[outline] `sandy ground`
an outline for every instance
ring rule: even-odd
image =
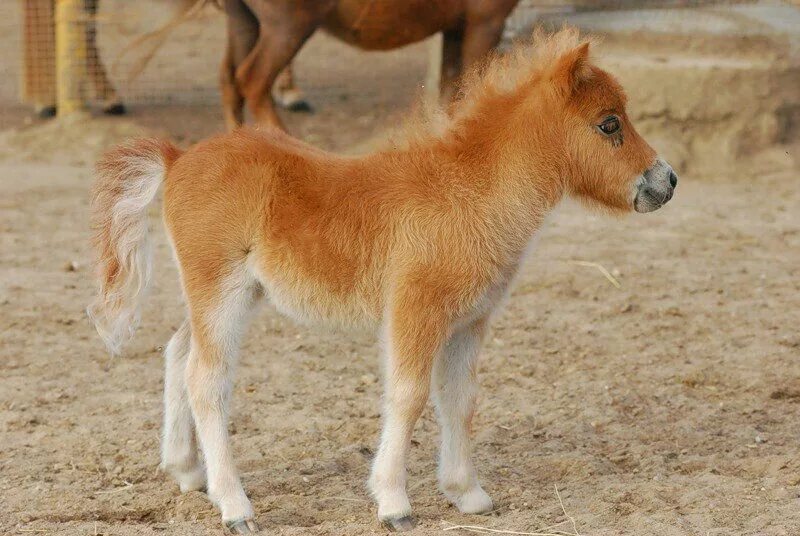
[[[498,510],[486,518],[460,515],[435,488],[437,428],[430,409],[419,423],[409,465],[411,498],[421,524],[414,534],[467,534],[461,530],[442,532],[453,523],[529,532],[562,522],[553,529],[586,535],[800,535],[800,272],[800,187],[797,168],[777,172],[715,176],[712,181],[683,176],[674,200],[658,213],[613,219],[568,202],[553,215],[506,308],[496,320],[479,369],[483,393],[475,425],[475,460]],[[140,332],[125,357],[110,362],[83,311],[93,293],[87,244],[87,193],[96,151],[141,129],[165,134],[185,145],[221,128],[217,104],[151,107],[134,102],[132,122],[107,119],[70,124],[39,124],[0,135],[0,440],[0,534],[141,535],[221,534],[220,518],[203,493],[180,494],[175,483],[157,471],[162,377],[161,347],[184,318],[176,273],[163,233],[157,232],[156,280]],[[379,428],[380,370],[377,343],[370,336],[315,332],[264,308],[250,330],[237,379],[231,428],[239,468],[265,534],[342,535],[382,534],[364,487]],[[423,48],[397,55],[405,76],[380,77],[386,66],[371,57],[362,92],[349,80],[308,87],[317,114],[288,116],[290,131],[328,149],[350,151],[401,119],[424,73]],[[622,287],[616,288],[595,268],[575,261],[597,262],[614,274]],[[308,77],[326,67],[311,43]],[[565,516],[556,489],[576,527]],[[23,111],[5,115],[21,122]]]
[[[476,424],[476,463],[497,504],[495,516],[465,517],[447,505],[435,486],[436,425],[429,410],[418,427],[410,464],[411,497],[421,521],[417,534],[439,534],[447,522],[528,531],[565,520],[554,489],[556,485],[581,534],[797,534],[800,529],[800,462],[798,458],[798,406],[800,394],[800,223],[795,208],[800,199],[796,172],[702,183],[685,176],[674,201],[656,214],[617,219],[591,213],[569,202],[554,215],[505,312],[496,321],[481,366],[482,400]],[[110,363],[82,311],[92,295],[86,240],[88,161],[8,156],[0,166],[1,200],[0,389],[0,533],[120,534],[175,534],[220,533],[219,517],[202,493],[179,494],[175,484],[157,471],[162,369],[160,349],[183,318],[176,273],[163,235],[158,233],[157,278],[141,331],[126,356]],[[266,310],[257,319],[247,341],[236,388],[232,430],[237,459],[261,524],[271,533],[351,535],[381,533],[363,487],[378,432],[379,364],[377,345],[371,337],[314,332]],[[616,289],[595,269],[572,261],[598,262],[617,275],[622,288]],[[170,131],[180,136],[181,112],[177,110]]]

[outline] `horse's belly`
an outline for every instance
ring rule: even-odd
[[[268,301],[277,311],[301,324],[323,326],[340,329],[364,329],[371,330],[377,327],[380,321],[379,307],[372,306],[364,296],[352,295],[342,295],[327,291],[324,287],[309,284],[299,285],[273,277],[261,281]]]
[[[442,30],[455,26],[463,15],[465,0],[341,0],[325,20],[324,29],[338,38],[355,46],[369,50],[383,50],[395,48],[422,40]]]

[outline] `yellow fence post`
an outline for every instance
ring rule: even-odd
[[[44,108],[54,108],[56,103],[55,86],[55,49],[54,6],[52,0],[26,0],[22,3],[23,11],[23,36],[21,90],[22,101],[33,105],[38,114]]]
[[[87,73],[86,68],[87,51],[86,46],[86,19],[87,15],[84,5],[85,0],[56,0],[55,24],[56,30],[56,84],[57,112],[60,117],[86,109],[86,102],[84,97]]]

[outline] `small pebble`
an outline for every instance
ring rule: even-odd
[[[362,375],[360,378],[361,383],[367,385],[376,383],[378,379],[376,375],[369,373]]]

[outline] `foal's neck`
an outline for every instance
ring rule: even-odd
[[[449,129],[440,136],[432,136],[412,141],[407,148],[376,155],[371,162],[374,173],[397,177],[395,186],[409,190],[398,197],[405,203],[420,204],[438,216],[430,219],[433,225],[460,226],[452,231],[466,241],[474,241],[473,247],[490,250],[490,258],[507,268],[517,265],[546,216],[560,200],[565,192],[561,174],[552,161],[555,151],[535,144],[552,142],[551,134],[529,137],[530,130],[519,127],[520,120],[502,96],[497,96],[498,102],[489,102],[454,120]]]
[[[565,192],[564,171],[558,164],[565,156],[560,154],[557,136],[548,126],[544,112],[531,120],[529,109],[524,115],[520,114],[523,98],[520,94],[492,95],[474,105],[461,117],[455,119],[449,130],[432,145],[431,157],[436,161],[431,165],[450,169],[450,175],[461,181],[458,188],[472,188],[481,192],[480,202],[490,208],[487,223],[500,227],[512,226],[529,236],[562,198]],[[513,229],[502,229],[509,232]]]

